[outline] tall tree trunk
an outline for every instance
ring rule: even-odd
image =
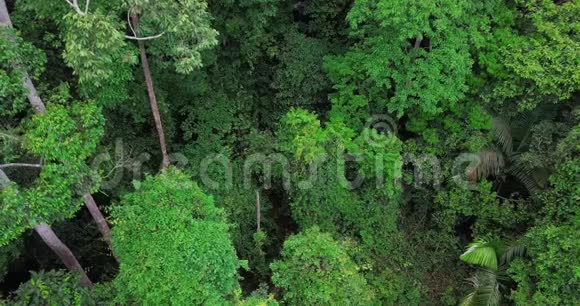
[[[1,24],[10,28],[12,28],[12,25],[10,17],[6,4],[4,0],[0,0],[0,22]]]
[[[29,90],[28,97],[29,102],[37,114],[44,114],[46,108],[42,100],[37,93],[37,91],[31,79],[26,71],[23,74],[23,86]],[[45,224],[41,224],[46,233],[48,230],[51,234],[58,242],[62,246],[57,249],[63,250],[64,248],[67,254],[73,257],[74,261],[82,273],[81,273],[86,280],[81,279],[81,282],[90,283],[90,281],[80,265],[70,250],[57,238],[55,233],[51,230],[49,226]],[[7,27],[11,28],[13,27],[5,0],[0,0],[0,24]],[[99,213],[97,215],[104,219],[96,204],[93,208],[87,207],[91,213],[91,214],[101,229],[100,222],[93,213],[95,210]],[[108,232],[101,231],[110,246],[110,228]],[[85,199],[89,198],[94,203],[91,194],[85,195]],[[54,247],[49,244],[49,247],[56,252]],[[43,240],[48,244],[49,243],[43,236]],[[64,261],[63,257],[57,253],[62,260]],[[65,262],[66,267],[70,266]],[[35,229],[38,232],[37,226]]]
[[[96,205],[91,193],[84,194],[85,203],[98,226],[98,227],[108,244],[111,245],[110,240],[111,235],[110,230],[102,214]],[[25,88],[27,88],[29,92],[28,97],[29,102],[37,114],[43,114],[45,111],[45,106],[42,100],[39,96],[35,87],[27,72],[24,72],[24,80],[23,84]],[[6,5],[5,0],[0,0],[0,23],[11,28],[12,25],[9,13]],[[103,227],[103,221],[105,225]]]
[[[40,223],[34,226],[35,230],[51,250],[59,257],[66,267],[72,271],[79,273],[81,277],[80,284],[85,287],[89,287],[93,285],[80,264],[74,255],[70,250],[57,236],[47,223]],[[0,189],[3,187],[11,182],[4,172],[0,168]]]
[[[10,184],[10,180],[1,168],[0,171],[0,190],[9,185]]]
[[[51,248],[53,252],[57,254],[67,268],[80,274],[81,276],[80,282],[81,286],[87,287],[91,287],[93,284],[86,274],[78,261],[74,255],[70,250],[56,235],[49,225],[41,223],[34,226],[35,230],[46,244]]]
[[[29,102],[37,113],[44,113],[45,109],[45,106],[42,101],[38,95],[35,87],[32,82],[28,73],[25,70],[23,73],[23,86],[29,90],[28,97]],[[0,24],[9,28],[13,27],[8,10],[6,5],[5,0],[0,0]],[[13,41],[14,42],[13,38],[9,38]]]
[[[28,96],[27,96],[30,104],[31,104],[34,109],[36,113],[42,114],[45,112],[45,108],[44,104],[38,95],[36,89],[31,80],[29,75],[25,71],[24,80],[24,85],[29,91]]]
[[[87,193],[83,197],[85,205],[96,223],[99,230],[102,234],[106,243],[107,243],[110,249],[113,250],[112,246],[111,235],[111,231],[109,226],[106,220],[96,204],[91,194]]]
[[[154,89],[153,81],[144,44],[143,40],[139,40],[137,41],[140,52],[140,56],[148,94],[149,99],[151,108],[153,115],[161,149],[162,157],[162,161],[161,168],[164,169],[168,167],[170,163],[169,157],[167,152],[167,148],[165,138],[164,131]],[[131,16],[133,27],[138,32],[139,22],[139,17],[134,14]]]

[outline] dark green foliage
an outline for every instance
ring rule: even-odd
[[[6,2],[15,30],[2,29],[0,37],[0,171],[3,187],[0,197],[0,272],[4,272],[13,253],[12,243],[39,221],[51,223],[95,281],[105,281],[90,292],[93,299],[105,304],[256,305],[299,304],[382,305],[526,305],[578,305],[578,277],[579,145],[579,1],[558,0],[434,0],[430,1],[368,0],[297,1],[293,0],[112,0],[20,0]],[[147,55],[167,143],[175,167],[157,175],[160,159],[143,71],[136,55],[140,37]],[[97,234],[78,195],[92,192],[114,231],[114,253],[103,249],[103,243],[93,243]],[[57,268],[55,258],[40,258],[41,249],[26,238],[15,269],[49,270]],[[31,76],[48,112],[33,117],[22,81],[24,71]],[[51,287],[72,288],[72,279],[62,276],[50,278]],[[67,305],[77,292],[72,289],[49,302]]]
[[[277,58],[281,63],[274,74],[273,87],[277,90],[276,99],[278,104],[291,106],[307,108],[311,105],[321,103],[326,97],[326,92],[331,85],[322,69],[323,57],[328,53],[329,46],[325,41],[307,37],[303,34],[292,31],[286,35],[284,46]]]
[[[278,0],[257,0],[241,1],[237,0],[217,1],[209,0],[209,9],[212,15],[215,19],[214,23],[216,28],[220,34],[219,39],[225,47],[219,52],[231,53],[235,54],[234,58],[230,59],[230,63],[236,66],[243,64],[249,64],[250,68],[253,68],[261,54],[270,48],[274,38],[270,28],[272,22],[278,22],[274,17],[278,14],[278,8],[282,2]]]
[[[551,188],[540,195],[539,200],[543,203],[542,216],[537,225],[531,228],[525,235],[523,240],[528,247],[529,260],[522,260],[509,269],[518,284],[518,288],[514,295],[514,300],[521,305],[559,305],[576,304],[580,300],[577,294],[580,287],[578,273],[580,250],[580,245],[576,236],[580,228],[580,220],[578,216],[580,200],[580,160],[577,155],[578,149],[577,135],[579,130],[576,126],[558,146],[558,151],[561,158],[555,172],[550,178]]]
[[[255,277],[267,280],[270,273],[266,257],[270,257],[274,249],[283,242],[278,236],[281,230],[270,217],[273,213],[271,204],[268,198],[268,191],[259,189],[258,187],[244,188],[242,179],[239,176],[234,178],[233,186],[228,187],[225,181],[214,179],[220,177],[220,173],[215,172],[211,174],[213,179],[224,185],[219,189],[210,189],[216,196],[216,206],[223,208],[230,225],[231,238],[239,257],[248,260],[250,270],[246,272],[255,274]],[[256,192],[260,192],[260,232],[257,231],[256,203],[257,199]],[[235,167],[234,173],[240,174],[243,170],[239,167]]]
[[[333,1],[315,2],[299,2],[294,7],[294,14],[300,14],[298,15],[306,21],[298,23],[300,30],[310,36],[332,41],[345,39],[347,27],[346,15],[352,3],[347,0],[331,0]]]
[[[0,30],[0,114],[3,118],[14,115],[23,110],[27,105],[26,97],[29,93],[23,86],[23,77],[24,73],[28,73],[31,78],[38,78],[43,70],[43,66],[46,61],[46,57],[43,52],[21,38],[18,32],[1,25]]]
[[[22,247],[22,240],[18,239],[11,242],[10,244],[0,247],[0,282],[3,280],[8,271],[9,265],[16,259],[20,256]]]
[[[31,280],[21,286],[16,290],[15,295],[10,303],[12,305],[45,306],[65,306],[98,305],[90,295],[89,289],[79,287],[79,277],[60,270],[58,271],[53,271],[36,273],[32,271],[32,276]]]
[[[519,207],[518,202],[497,199],[497,195],[490,190],[490,184],[486,183],[479,184],[481,185],[471,187],[472,190],[460,186],[452,187],[449,191],[438,193],[434,200],[434,204],[437,205],[436,212],[434,216],[439,226],[448,231],[452,231],[454,226],[463,218],[470,217],[477,217],[474,228],[476,235],[484,235],[492,233],[499,233],[503,229],[514,228],[518,222],[525,222],[525,212],[523,207]]]
[[[577,215],[580,208],[580,185],[577,183],[580,182],[580,159],[577,157],[580,152],[580,126],[575,126],[568,134],[558,145],[555,154],[558,165],[549,180],[551,188],[539,196],[543,204],[544,222],[553,224],[564,222]]]

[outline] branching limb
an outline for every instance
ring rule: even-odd
[[[163,33],[165,32],[156,35],[144,37],[139,37],[136,32],[135,27],[134,29],[133,24],[131,21],[130,10],[128,10],[127,13],[127,22],[131,31],[133,34],[133,36],[127,35],[126,34],[125,38],[133,40],[143,41],[146,40],[150,40],[158,38],[165,34]]]
[[[70,1],[71,0],[65,0],[78,14],[83,16],[86,15],[86,12],[83,12],[80,8],[78,4],[78,0],[74,0]],[[87,10],[88,8],[88,2],[90,1],[87,1]]]

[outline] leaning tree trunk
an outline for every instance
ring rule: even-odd
[[[143,40],[138,40],[138,44],[142,66],[146,84],[147,91],[153,116],[155,122],[155,126],[157,131],[162,155],[162,161],[161,168],[164,169],[168,167],[170,163],[165,138],[163,126],[158,106],[154,89],[153,81]],[[136,31],[139,26],[139,18],[135,13],[131,16],[133,27]]]
[[[30,103],[33,107],[37,113],[42,113],[45,111],[45,107],[42,101],[38,95],[36,89],[33,84],[28,73],[25,70],[23,73],[23,83],[24,87],[28,88],[29,92],[28,95],[28,99]],[[12,25],[9,13],[6,5],[5,0],[0,0],[0,24],[9,28],[12,28]],[[9,38],[12,40],[14,38]]]
[[[91,287],[93,284],[76,258],[69,248],[60,240],[48,224],[44,223],[40,223],[34,226],[34,229],[51,250],[58,256],[67,268],[74,272],[79,273],[81,277],[80,284],[85,287]],[[0,168],[0,189],[6,186],[5,185],[11,182],[4,172]]]
[[[111,235],[111,231],[109,226],[105,218],[102,214],[97,205],[94,199],[90,193],[86,193],[83,197],[85,205],[96,223],[99,230],[102,234],[106,243],[107,243],[110,249],[113,250],[112,245]]]
[[[45,224],[40,224],[46,234],[48,232],[52,235],[46,237],[53,237],[56,239],[45,239],[43,235],[39,233],[39,234],[52,250],[56,252],[56,250],[65,250],[63,254],[67,254],[69,257],[72,256],[76,265],[75,272],[80,268],[82,279],[81,277],[81,282],[85,284],[92,284],[86,275],[86,274],[72,253],[56,235],[49,226]],[[43,114],[46,108],[42,100],[37,93],[37,91],[31,79],[26,71],[23,74],[23,86],[29,90],[28,97],[29,102],[37,114]],[[108,232],[101,230],[102,226],[100,224],[104,218],[96,205],[92,208],[88,207],[91,204],[87,204],[87,207],[91,213],[107,242],[110,246],[110,230],[107,225]],[[8,10],[6,5],[5,0],[0,0],[0,24],[9,28],[13,27]],[[85,194],[85,204],[89,198],[93,204],[95,202],[90,194]],[[59,253],[57,253],[67,267],[71,268]],[[37,225],[34,229],[38,232]],[[68,263],[73,262],[68,259]],[[54,242],[58,244],[51,245]]]
[[[85,204],[94,219],[106,242],[111,246],[110,238],[111,236],[111,232],[102,213],[100,211],[96,205],[91,193],[88,193],[83,196]],[[35,87],[27,72],[25,70],[23,77],[24,81],[23,86],[29,90],[28,97],[29,102],[37,114],[43,114],[45,111],[45,106],[42,100],[39,96]],[[6,5],[5,0],[0,0],[0,23],[11,28],[12,28],[11,20]]]
[[[61,260],[67,268],[75,272],[79,273],[81,277],[80,284],[85,287],[91,287],[93,284],[74,255],[66,245],[59,239],[50,226],[44,223],[40,223],[34,226],[35,231],[37,232],[42,239]]]

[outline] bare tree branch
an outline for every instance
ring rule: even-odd
[[[131,11],[127,10],[127,22],[131,31],[132,31],[133,35],[133,36],[137,37],[138,36],[132,24],[130,17],[130,12]]]
[[[143,41],[144,40],[150,40],[158,38],[165,34],[164,32],[153,36],[142,37],[130,36],[126,35],[125,38],[133,40]]]
[[[37,164],[19,163],[8,163],[6,164],[0,164],[0,169],[14,167],[19,167],[36,168],[41,168],[44,166],[41,164]]]
[[[260,192],[258,188],[256,191],[256,216],[257,228],[257,232],[260,232],[261,230],[261,209],[260,196]]]
[[[86,0],[85,7],[85,12],[84,10],[85,15],[88,14],[89,6],[90,4],[90,0]]]
[[[130,15],[130,11],[128,9],[127,14],[127,22],[131,31],[133,34],[133,36],[126,35],[125,38],[133,40],[150,40],[158,38],[165,34],[163,33],[165,32],[156,35],[144,37],[138,37],[138,36],[134,27],[131,21]]]

